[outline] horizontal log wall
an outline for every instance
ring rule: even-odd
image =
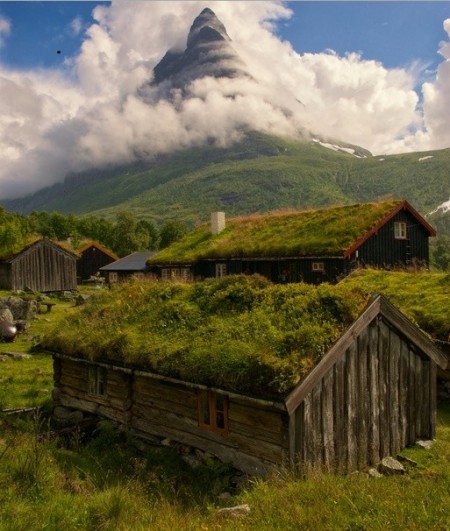
[[[143,437],[147,435],[167,437],[179,442],[207,451],[243,470],[252,474],[265,472],[274,465],[280,466],[286,457],[288,450],[288,438],[287,415],[280,411],[245,402],[245,399],[229,398],[229,433],[225,436],[198,427],[197,406],[197,390],[168,382],[155,380],[144,376],[134,376],[133,402],[130,425],[135,432]]]
[[[378,317],[352,344],[310,392],[295,413],[295,455],[300,467],[307,473],[317,468],[329,471],[350,472],[378,462],[385,456],[392,455],[421,438],[432,438],[435,433],[435,402],[436,368],[434,362],[422,356],[399,334]]]
[[[57,389],[57,404],[100,415],[119,422],[126,426],[138,437],[151,439],[155,436],[166,438],[209,452],[240,469],[251,474],[263,474],[273,467],[282,465],[288,456],[288,418],[287,413],[263,404],[246,401],[244,397],[229,397],[229,432],[225,436],[200,428],[198,424],[197,389],[137,374],[130,374],[108,369],[106,387],[106,396],[89,395],[88,367],[87,363],[62,358],[55,360],[54,367],[55,385]]]
[[[119,371],[107,370],[106,388],[107,392],[105,396],[89,394],[89,364],[66,359],[56,359],[54,363],[54,369],[55,385],[57,389],[58,405],[77,409],[105,417],[127,425],[129,417],[129,410],[131,406],[130,395],[129,375]]]

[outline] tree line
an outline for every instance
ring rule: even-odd
[[[65,215],[58,212],[49,213],[45,212],[33,212],[27,215],[11,213],[0,207],[0,256],[8,256],[18,251],[34,237],[45,237],[57,241],[69,241],[72,248],[77,249],[85,240],[94,240],[106,247],[121,257],[137,251],[162,249],[183,236],[188,228],[179,221],[169,221],[160,226],[148,220],[138,220],[131,212],[125,211],[117,213],[113,219],[107,219],[94,215],[79,217],[71,214]]]

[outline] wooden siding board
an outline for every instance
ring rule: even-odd
[[[405,341],[401,341],[400,346],[400,357],[399,380],[400,397],[399,404],[399,425],[400,447],[403,448],[408,445],[408,421],[409,417],[408,412],[408,373],[409,351],[408,345]]]
[[[321,428],[323,439],[323,469],[328,472],[335,470],[335,452],[334,448],[335,430],[334,421],[333,402],[334,374],[333,369],[330,369],[323,379],[322,388],[322,412],[321,410],[322,424]]]
[[[357,347],[355,342],[347,350],[346,356],[347,362],[347,376],[345,383],[346,412],[348,419],[347,439],[348,457],[347,471],[350,472],[356,470],[358,466],[358,443],[357,420],[358,411],[357,410],[357,355]]]
[[[400,442],[400,426],[399,403],[399,370],[400,348],[400,338],[391,328],[389,331],[389,380],[389,406],[390,434],[390,451],[393,456],[401,449]]]
[[[379,371],[380,393],[380,443],[381,457],[391,455],[391,443],[390,404],[391,396],[390,398],[389,366],[390,338],[389,329],[382,319],[379,322],[379,330],[380,334],[379,341],[379,354],[380,358]]]
[[[369,420],[369,463],[374,464],[380,461],[381,454],[380,451],[380,403],[379,399],[380,393],[379,368],[379,328],[378,319],[369,326],[369,342],[368,346],[369,352],[368,368],[369,388],[369,409],[370,413]]]
[[[358,412],[357,422],[358,442],[358,469],[362,469],[367,466],[368,456],[368,432],[369,418],[368,383],[368,371],[367,367],[368,361],[368,348],[369,342],[368,331],[366,328],[358,338],[357,349],[358,347],[357,367],[358,383],[357,390]]]
[[[429,431],[431,440],[436,436],[436,420],[437,398],[437,367],[435,363],[430,359],[429,384],[429,399],[430,405],[429,409],[430,415],[429,421],[430,425],[430,429]]]
[[[300,472],[303,473],[305,472],[305,463],[306,459],[305,446],[305,405],[306,404],[302,403],[293,414],[295,417],[295,457],[296,463]]]
[[[337,463],[337,470],[340,472],[345,472],[347,468],[348,456],[348,451],[346,438],[348,430],[348,419],[345,408],[345,385],[344,380],[347,373],[346,364],[346,358],[344,357],[337,361],[334,367],[334,393],[333,400],[334,404],[335,446],[334,451]]]
[[[409,428],[408,433],[408,445],[414,444],[416,440],[416,424],[415,420],[416,402],[416,390],[415,359],[415,355],[411,348],[409,348],[408,373],[408,401],[409,405],[408,418],[408,424]]]

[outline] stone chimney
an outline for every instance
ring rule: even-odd
[[[220,233],[225,227],[225,213],[223,212],[213,212],[211,215],[211,232],[215,235]]]

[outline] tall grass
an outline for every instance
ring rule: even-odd
[[[431,451],[415,447],[402,452],[417,462],[406,476],[372,478],[362,473],[345,476],[317,475],[305,480],[286,471],[275,474],[266,479],[249,479],[242,491],[233,491],[233,471],[225,465],[211,464],[192,469],[172,449],[155,448],[142,452],[137,450],[132,439],[105,422],[94,439],[79,448],[63,446],[46,435],[47,427],[32,420],[27,434],[21,427],[2,424],[0,443],[0,530],[123,530],[298,530],[400,529],[417,530],[444,530],[450,527],[449,495],[450,489],[450,407],[448,403],[439,407],[437,440]],[[225,517],[217,512],[217,508],[226,505],[231,506],[247,503],[251,512],[240,518]],[[219,495],[227,489],[232,497],[224,501]]]

